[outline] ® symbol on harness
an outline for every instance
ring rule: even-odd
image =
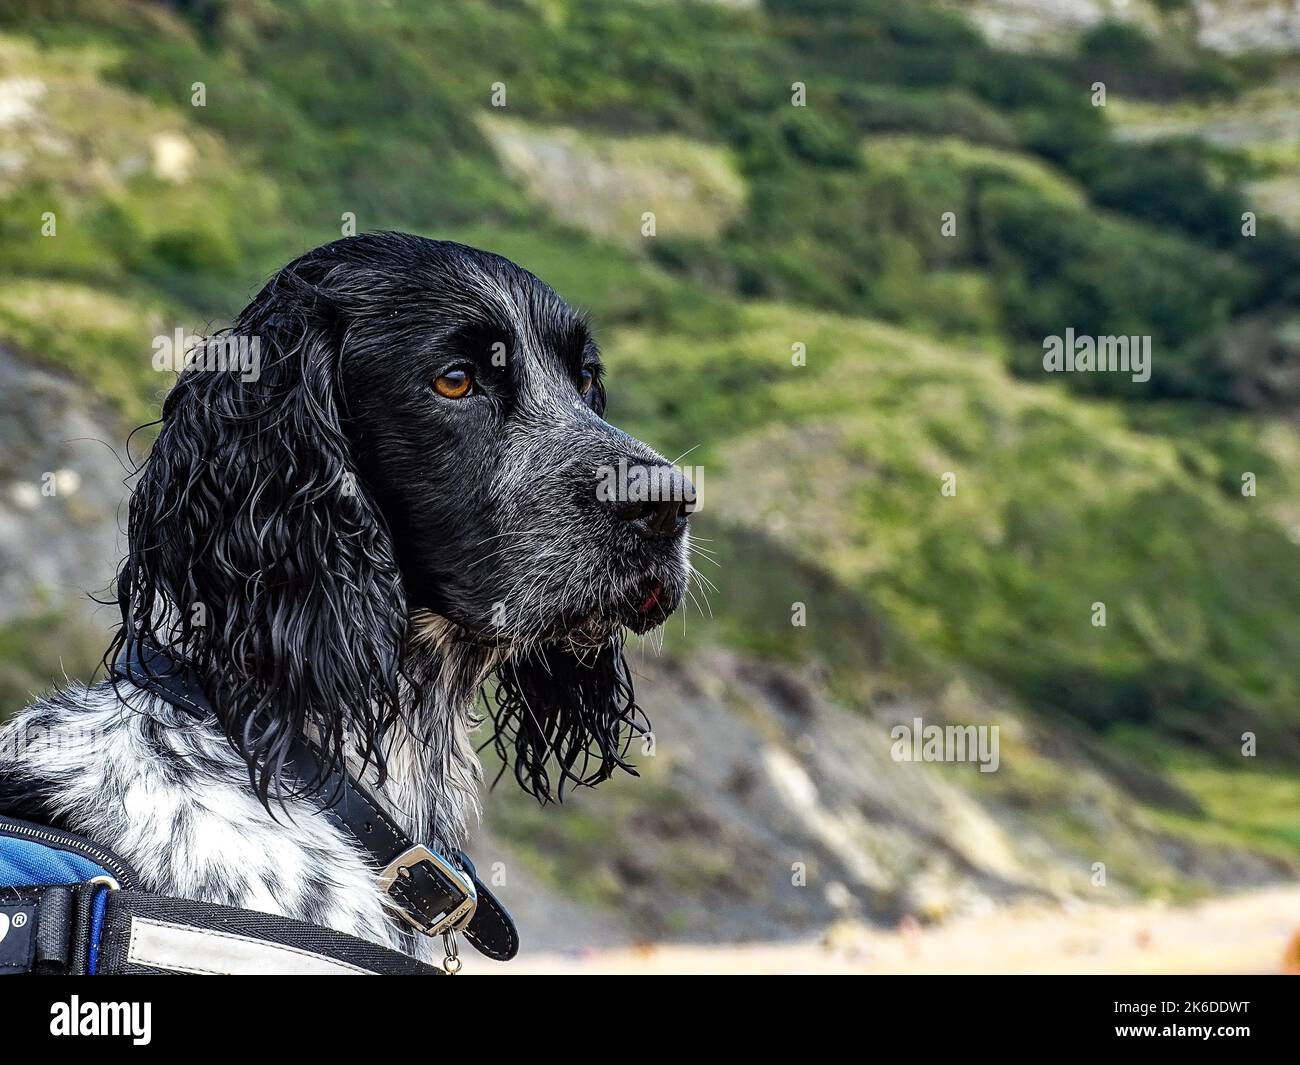
[[[33,901],[16,905],[0,906],[0,974],[30,971],[33,958],[37,907]]]
[[[6,912],[0,912],[0,944],[3,943],[11,926],[10,915]],[[27,922],[27,913],[20,911],[15,913],[12,919],[12,928],[19,929],[25,926]]]

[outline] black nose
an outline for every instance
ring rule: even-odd
[[[696,498],[694,484],[672,467],[665,464],[652,466],[625,466],[626,476],[617,494],[609,503],[613,514],[639,536],[648,539],[670,536],[679,531],[694,508]]]

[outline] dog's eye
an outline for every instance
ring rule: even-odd
[[[462,398],[470,392],[472,385],[472,378],[466,370],[458,369],[449,372],[437,378],[434,382],[434,388],[437,393],[445,398],[454,399]]]
[[[596,377],[595,368],[588,366],[582,369],[580,377],[579,390],[582,395],[587,395],[595,383]]]

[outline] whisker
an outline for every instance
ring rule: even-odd
[[[672,460],[669,464],[675,466],[685,457],[703,445],[697,444],[681,454],[677,458]]]

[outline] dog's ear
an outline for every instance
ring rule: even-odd
[[[109,653],[115,655],[130,636],[152,641],[193,670],[205,685],[230,742],[247,761],[261,800],[286,793],[279,778],[291,741],[305,733],[322,746],[328,770],[338,763],[345,742],[383,769],[382,738],[399,711],[399,684],[406,625],[405,595],[384,521],[357,475],[345,429],[339,365],[343,326],[328,295],[289,266],[265,288],[226,334],[211,338],[194,353],[165,402],[161,429],[129,504],[129,553],[119,573],[118,598],[124,622]]]
[[[497,671],[497,690],[487,706],[495,727],[491,743],[502,760],[502,772],[510,765],[519,785],[543,803],[562,796],[568,785],[592,786],[609,778],[619,768],[637,776],[635,767],[625,759],[634,737],[649,735],[651,725],[636,702],[632,677],[618,636],[599,648],[579,651],[547,644],[507,661]]]

